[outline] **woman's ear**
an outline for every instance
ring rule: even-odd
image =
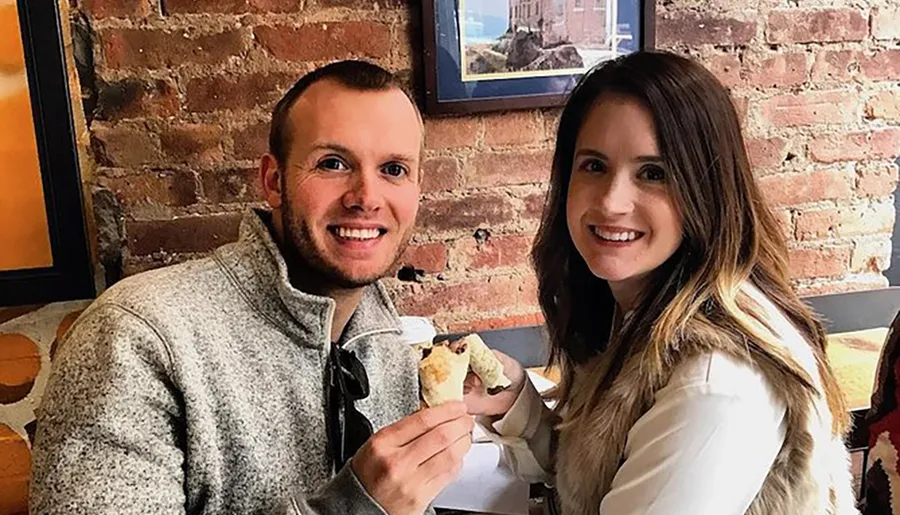
[[[276,158],[271,153],[265,153],[261,159],[259,169],[259,178],[261,185],[264,199],[273,209],[277,209],[281,207],[283,195],[282,187],[283,183],[282,176],[283,172]]]

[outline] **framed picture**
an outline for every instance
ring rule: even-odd
[[[69,90],[58,7],[55,0],[0,0],[0,154],[0,306],[7,306],[89,298],[95,295],[87,236]]]
[[[426,112],[430,114],[463,114],[482,111],[546,107],[562,105],[566,97],[586,70],[603,61],[639,50],[652,48],[654,43],[655,0],[425,0],[423,6],[426,101]]]

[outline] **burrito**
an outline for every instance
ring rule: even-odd
[[[462,339],[461,344],[467,348],[470,354],[470,360],[469,364],[472,370],[481,380],[488,394],[494,395],[508,388],[511,384],[511,380],[504,375],[504,368],[502,363],[477,334],[472,334]]]
[[[463,399],[464,380],[468,372],[470,358],[468,345],[459,345],[453,351],[445,343],[431,346],[424,346],[420,348],[421,356],[419,363],[419,374],[422,390],[422,398],[428,406],[435,407],[450,401]]]

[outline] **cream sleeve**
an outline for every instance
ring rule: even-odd
[[[492,424],[493,430],[502,437],[504,456],[515,474],[523,480],[533,483],[543,482],[548,483],[552,481],[551,439],[552,441],[554,415],[544,402],[531,380],[527,379],[523,389],[506,415]]]

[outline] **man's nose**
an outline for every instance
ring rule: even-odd
[[[345,208],[353,210],[366,211],[377,211],[383,204],[383,195],[380,189],[380,182],[377,172],[363,170],[352,174],[350,180],[347,190],[343,196],[342,200]]]

